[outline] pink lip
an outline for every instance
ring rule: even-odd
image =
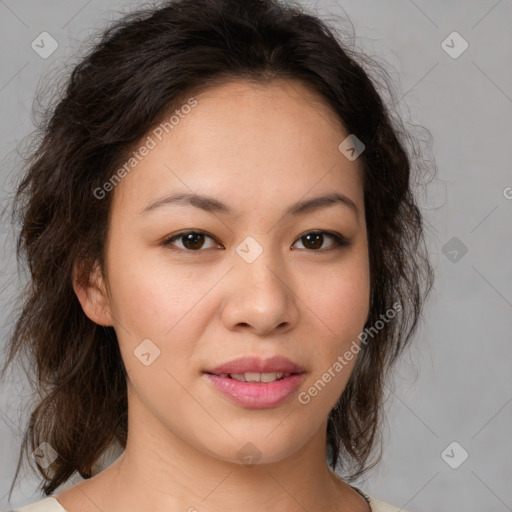
[[[258,409],[271,408],[279,405],[288,399],[305,378],[305,369],[283,356],[276,356],[266,359],[252,356],[235,359],[204,372],[207,379],[234,403],[243,407]],[[228,377],[223,377],[219,374],[239,374],[247,372],[260,373],[275,372],[288,373],[292,374],[280,380],[267,383],[242,382]]]
[[[294,373],[304,373],[305,369],[283,356],[275,356],[268,359],[263,359],[253,356],[238,358],[218,366],[204,372],[210,374],[219,375],[225,373],[233,374],[250,372],[259,373],[271,372]]]
[[[288,399],[305,378],[305,373],[297,373],[277,381],[266,383],[243,382],[227,377],[205,373],[205,377],[219,390],[229,398],[234,404],[244,407],[255,409],[262,409],[276,407]],[[221,372],[224,373],[232,373],[230,372]]]

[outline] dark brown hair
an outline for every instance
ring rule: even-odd
[[[226,81],[242,79],[264,84],[277,77],[299,81],[317,93],[366,147],[360,157],[364,170],[364,195],[369,247],[371,290],[370,312],[365,327],[374,326],[397,301],[402,309],[392,321],[388,322],[362,347],[350,380],[328,419],[327,444],[330,466],[351,482],[380,461],[382,416],[386,376],[416,331],[424,300],[432,285],[432,271],[425,246],[423,220],[413,194],[413,171],[425,171],[416,143],[377,92],[377,79],[370,78],[371,60],[355,53],[327,23],[299,6],[271,0],[177,0],[128,14],[111,25],[74,68],[55,104],[47,108],[39,127],[37,147],[24,162],[25,170],[16,191],[12,213],[21,226],[17,244],[17,258],[29,267],[29,283],[20,296],[20,305],[2,374],[17,355],[26,354],[38,396],[25,431],[15,481],[24,450],[33,450],[45,440],[59,455],[47,469],[38,466],[48,495],[78,471],[83,478],[89,478],[99,457],[116,442],[124,448],[127,437],[126,375],[114,328],[96,325],[84,313],[71,285],[74,263],[82,262],[81,278],[85,283],[95,263],[102,265],[112,193],[99,200],[93,193],[119,169],[139,142],[170,110],[179,106],[183,98]]]

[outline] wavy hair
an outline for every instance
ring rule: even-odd
[[[369,248],[371,296],[366,327],[373,327],[394,304],[401,303],[400,313],[362,345],[354,370],[336,406],[330,411],[327,427],[328,464],[350,482],[381,461],[382,424],[386,377],[416,331],[426,296],[432,287],[433,273],[426,248],[423,219],[414,195],[414,172],[423,177],[425,169],[416,141],[377,90],[379,79],[371,77],[370,69],[379,68],[373,60],[355,51],[329,23],[296,4],[270,0],[175,0],[126,14],[103,30],[99,38],[73,68],[51,106],[46,107],[37,130],[38,143],[23,162],[23,173],[16,187],[11,213],[20,226],[16,249],[17,261],[28,268],[29,282],[19,295],[19,311],[6,348],[7,355],[1,376],[17,357],[27,356],[37,396],[24,433],[15,480],[24,454],[46,441],[59,455],[47,469],[38,465],[44,494],[50,494],[77,472],[84,478],[90,478],[99,459],[115,442],[125,448],[127,437],[127,408],[126,375],[114,329],[95,324],[84,313],[73,289],[73,267],[80,262],[80,279],[86,283],[96,263],[102,267],[112,194],[99,201],[91,191],[101,187],[128,158],[144,135],[187,97],[225,82],[242,79],[264,84],[278,77],[299,81],[318,94],[339,118],[348,131],[363,142],[364,199]],[[393,95],[386,72],[380,71],[389,93]]]

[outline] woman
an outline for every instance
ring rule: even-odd
[[[323,510],[387,512],[398,509],[349,484],[378,463],[385,380],[414,333],[433,276],[423,242],[422,218],[412,193],[412,166],[398,122],[394,122],[367,74],[324,22],[298,8],[271,0],[180,0],[128,15],[113,25],[72,73],[68,86],[43,128],[43,137],[19,186],[14,210],[22,222],[18,251],[27,260],[32,279],[10,343],[5,368],[25,349],[36,367],[41,398],[31,416],[22,447],[36,463],[48,498],[18,510],[26,512],[61,511],[75,512],[149,510]],[[117,444],[123,453],[104,469],[98,465],[101,456]],[[85,480],[55,493],[77,471]]]

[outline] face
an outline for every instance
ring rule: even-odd
[[[130,421],[157,424],[168,440],[179,439],[203,453],[221,459],[241,463],[240,453],[252,442],[263,462],[275,462],[295,452],[325,427],[326,418],[347,384],[358,354],[341,364],[339,359],[354,346],[367,318],[369,303],[369,270],[361,162],[348,160],[337,147],[349,134],[322,100],[299,83],[279,80],[263,86],[235,81],[196,95],[195,107],[183,109],[172,129],[147,133],[156,144],[115,187],[106,249],[105,284],[110,292],[94,302],[105,304],[101,311],[78,290],[85,312],[98,323],[114,325],[128,377]],[[231,382],[239,399],[220,390],[206,372],[245,355],[264,360],[281,355],[302,369],[288,386],[274,383],[265,400],[255,387],[269,384]],[[168,200],[177,193],[209,197],[217,202],[177,200]],[[335,194],[341,199],[308,204],[311,199]]]

